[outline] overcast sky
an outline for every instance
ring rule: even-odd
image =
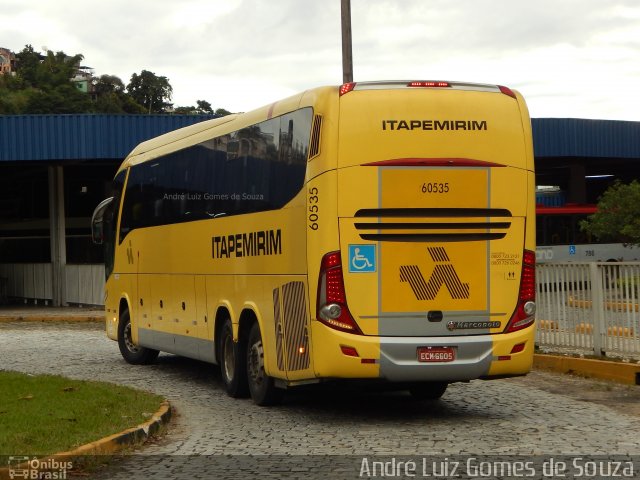
[[[640,121],[640,0],[352,0],[354,80],[415,79],[439,79],[501,84],[520,90],[527,100],[532,117],[567,117],[612,119]],[[18,52],[26,45],[85,56],[84,65],[92,67],[95,75],[114,74],[127,84],[132,74],[146,69],[169,79],[174,91],[174,106],[194,105],[200,99],[232,111],[246,111],[315,86],[342,83],[340,20],[340,0],[73,0],[0,0],[2,24],[0,46]]]

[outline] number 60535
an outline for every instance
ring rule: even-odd
[[[319,191],[317,187],[311,187],[308,191],[308,216],[309,228],[313,230],[318,230],[319,210]]]

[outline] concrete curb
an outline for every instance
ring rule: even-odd
[[[640,364],[598,360],[543,354],[535,354],[533,366],[537,369],[556,371],[554,372],[575,374],[591,378],[603,379],[625,384],[634,385],[640,385]]]
[[[165,400],[160,407],[147,422],[101,439],[78,447],[70,451],[63,452],[38,459],[39,463],[46,468],[32,469],[29,463],[12,466],[11,470],[21,469],[42,472],[59,473],[61,469],[68,470],[67,474],[72,472],[74,460],[82,457],[104,455],[110,455],[121,451],[127,447],[144,443],[153,435],[157,433],[161,427],[169,422],[172,414],[169,402]],[[0,480],[10,479],[10,467],[1,467],[0,472]],[[50,478],[43,474],[44,476],[37,478]],[[71,467],[66,467],[70,461]]]
[[[0,323],[17,322],[40,322],[44,323],[49,322],[87,322],[105,322],[105,313],[77,315],[71,314],[35,314],[25,313],[23,314],[0,314]]]

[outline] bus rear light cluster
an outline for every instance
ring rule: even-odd
[[[517,306],[511,318],[508,326],[506,330],[507,333],[517,331],[525,328],[529,326],[534,322],[536,309],[535,298],[536,289],[535,278],[535,253],[526,249],[523,254],[523,260],[521,280]]]
[[[332,252],[327,254],[322,258],[318,284],[317,307],[317,319],[333,329],[352,333],[361,334],[360,330],[353,318],[347,306],[340,252]]]
[[[515,94],[510,88],[503,86],[498,86],[500,92],[515,99],[516,99],[516,95]]]
[[[360,358],[360,363],[365,364],[374,365],[379,363],[379,359],[373,358],[361,358],[356,348],[351,346],[344,345],[340,345],[340,347],[342,354],[349,357]]]
[[[355,82],[348,82],[350,83],[345,83],[340,87],[339,94],[341,96],[352,91],[355,88],[356,84]]]
[[[449,82],[439,81],[413,81],[406,86],[411,87],[416,87],[437,88],[447,88],[451,86]]]
[[[349,346],[344,345],[340,345],[341,351],[344,355],[354,357],[359,357],[359,355],[356,348]]]
[[[507,87],[499,85],[490,85],[430,80],[428,81],[394,81],[372,82],[361,82],[357,84],[354,82],[350,82],[342,84],[339,89],[339,95],[342,96],[354,90],[358,84],[358,90],[387,89],[414,88],[448,88],[458,90],[485,91],[490,92],[499,92],[512,98],[518,100],[514,91]]]

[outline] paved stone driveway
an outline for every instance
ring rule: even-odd
[[[101,324],[0,323],[0,369],[57,374],[80,379],[94,379],[126,385],[155,392],[168,398],[176,411],[167,437],[146,447],[132,458],[117,462],[105,472],[96,475],[100,478],[174,478],[263,478],[311,478],[324,468],[323,478],[357,478],[350,474],[339,472],[361,467],[362,458],[407,456],[419,460],[424,456],[481,455],[640,455],[640,418],[598,405],[539,390],[533,381],[519,379],[451,385],[440,403],[422,403],[401,392],[368,394],[354,389],[320,388],[292,392],[281,406],[270,408],[257,407],[249,400],[235,400],[226,396],[217,367],[169,355],[161,355],[154,366],[130,366],[121,357],[116,343],[106,338]]]

